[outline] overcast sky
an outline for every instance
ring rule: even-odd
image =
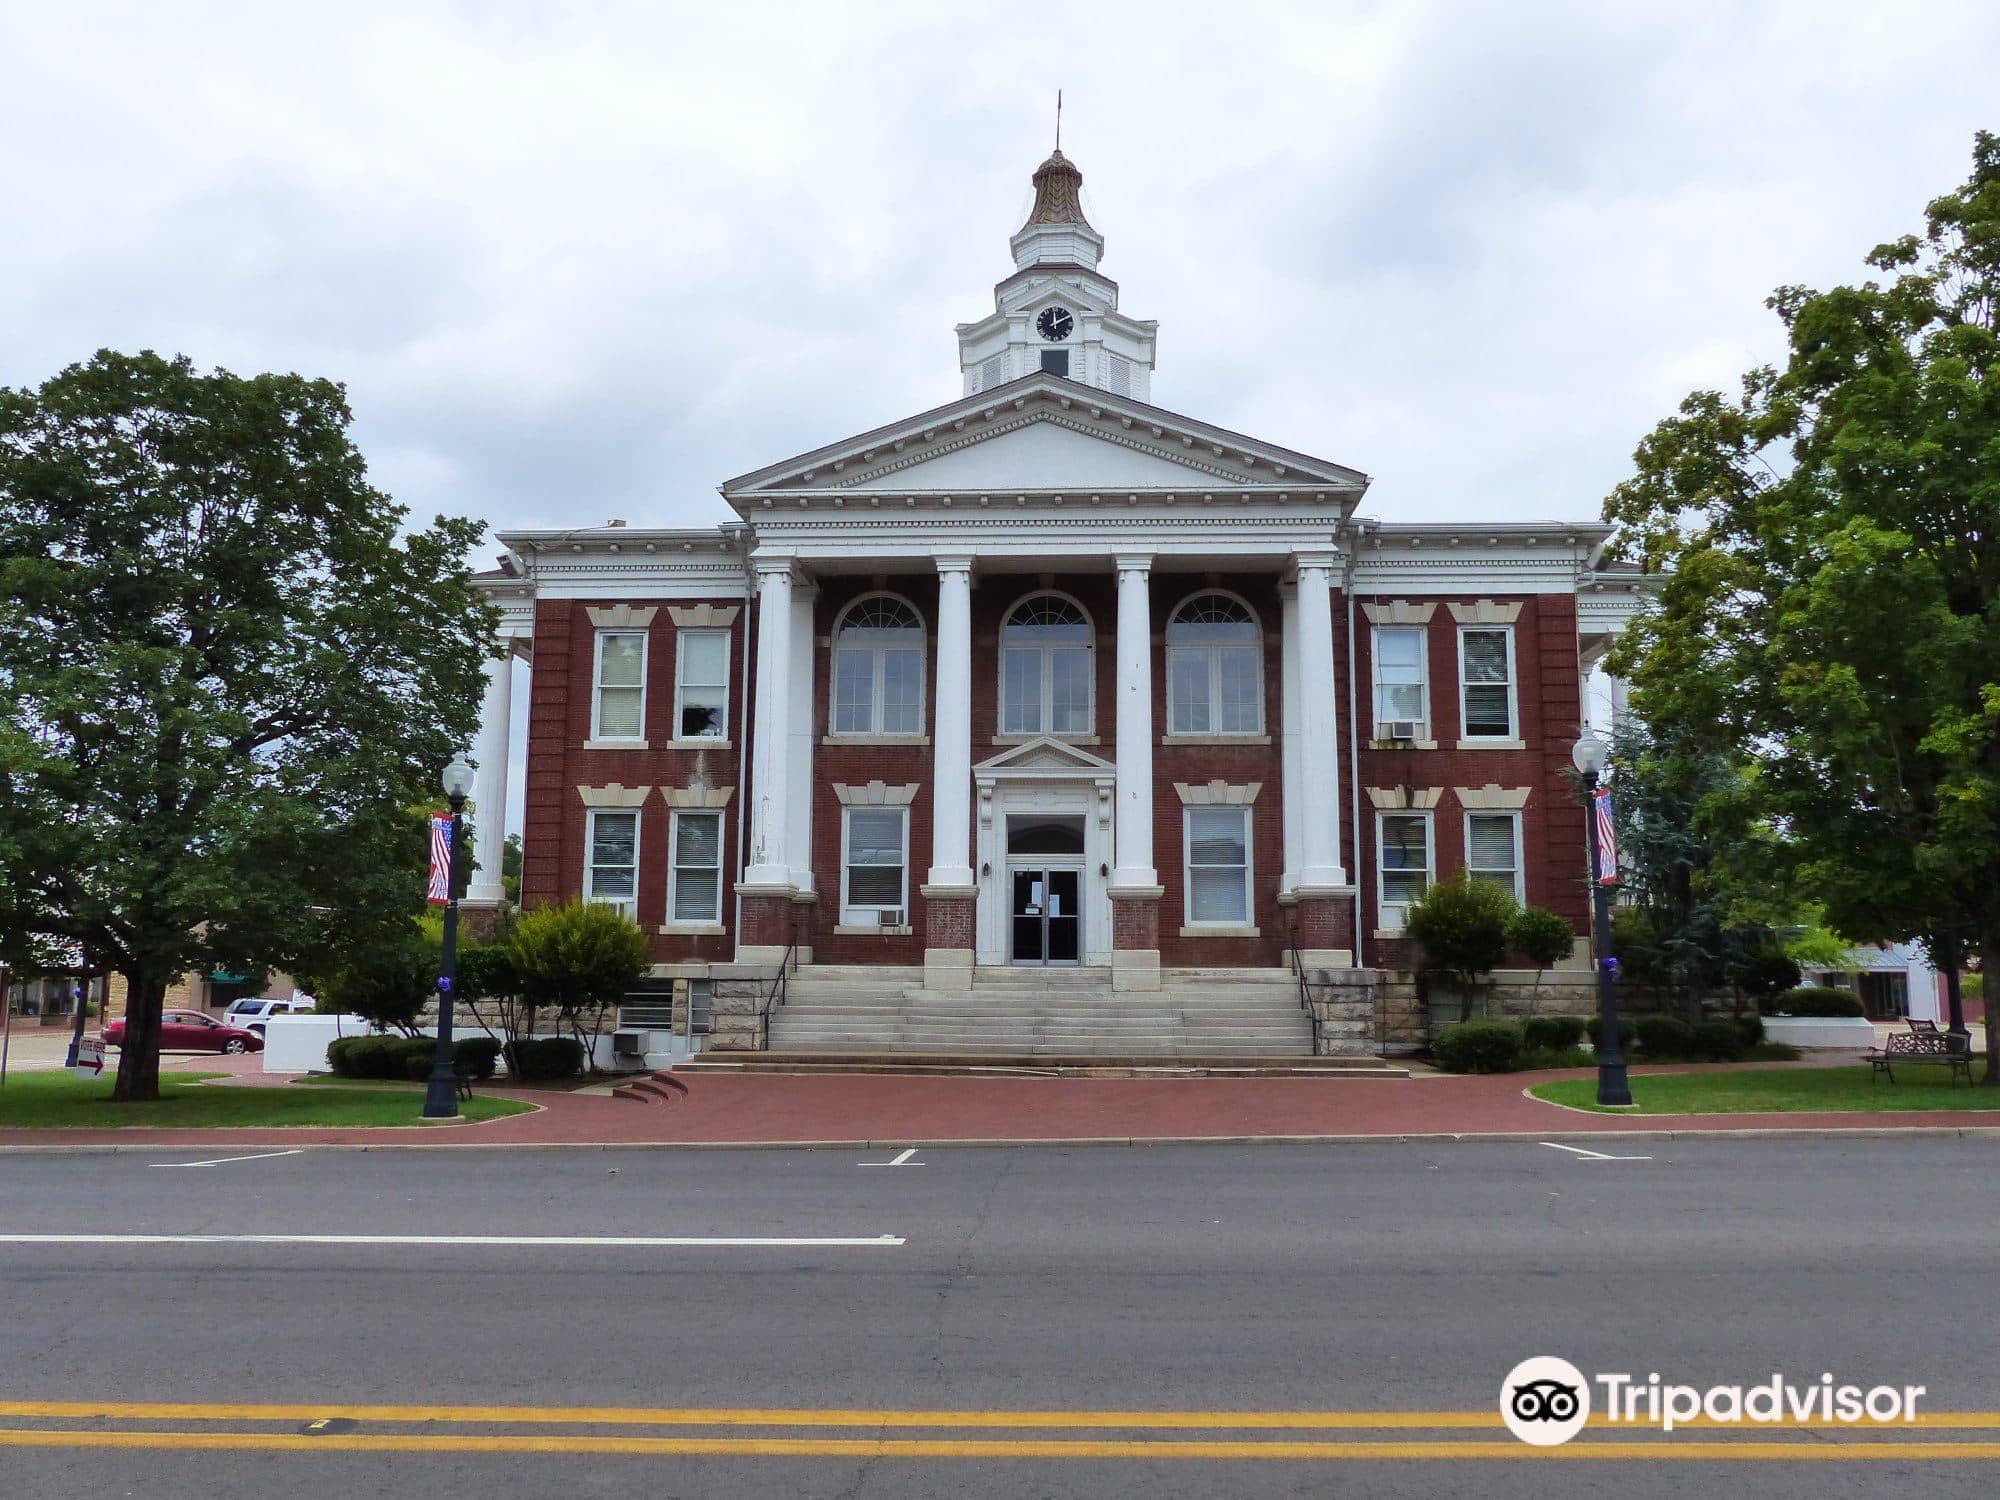
[[[0,384],[31,384],[102,346],[186,353],[202,366],[295,370],[345,381],[376,481],[420,513],[464,512],[501,526],[715,522],[719,481],[957,395],[954,324],[988,313],[1064,88],[1064,138],[1128,314],[1161,322],[1157,403],[1369,472],[1369,511],[1388,519],[1593,517],[1640,435],[1695,385],[1725,383],[1778,348],[1762,299],[1776,284],[1856,278],[1870,246],[1917,227],[1924,202],[1964,178],[1975,128],[2000,128],[2000,5],[1113,4],[1015,9],[953,4],[669,5],[76,5],[0,0],[0,122],[11,145],[0,227]]]

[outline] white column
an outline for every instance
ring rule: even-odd
[[[792,879],[800,891],[812,890],[812,792],[814,724],[814,606],[817,591],[811,583],[800,579],[792,590],[791,678],[792,686],[788,764],[789,792],[786,860]]]
[[[754,886],[788,886],[792,882],[787,861],[789,842],[789,722],[792,703],[791,664],[793,634],[791,561],[786,559],[753,562],[759,589],[758,643],[752,749],[752,814],[749,856],[742,883]]]
[[[1279,585],[1282,608],[1281,651],[1281,782],[1283,861],[1280,889],[1287,892],[1296,885],[1301,864],[1301,839],[1303,826],[1301,802],[1301,726],[1299,648],[1299,610],[1296,584],[1287,581]]]
[[[1151,614],[1149,600],[1150,555],[1121,555],[1116,559],[1117,585],[1116,769],[1114,815],[1115,863],[1112,879],[1113,888],[1150,888],[1158,885],[1153,852],[1153,755]]]
[[[934,741],[932,857],[926,887],[971,892],[976,880],[970,862],[971,771],[971,629],[970,625],[971,557],[938,557],[939,597],[934,676]]]
[[[505,656],[486,662],[486,681],[474,758],[476,771],[472,797],[476,869],[465,890],[464,901],[476,904],[498,904],[505,900],[502,875],[508,783],[513,661],[511,641],[502,639]]]
[[[1336,559],[1330,554],[1302,554],[1297,557],[1298,673],[1301,685],[1299,750],[1302,812],[1298,885],[1307,889],[1342,888],[1347,882],[1340,861],[1338,814],[1339,760],[1335,711],[1336,682],[1332,644],[1331,578]]]

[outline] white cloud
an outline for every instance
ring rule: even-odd
[[[720,479],[950,397],[957,387],[951,324],[984,311],[1048,138],[1053,90],[1066,89],[1065,135],[1129,312],[1162,321],[1161,404],[1357,466],[1377,477],[1369,508],[1393,517],[1593,515],[1640,435],[1693,384],[1724,384],[1777,347],[1762,297],[1776,284],[1858,277],[1868,247],[1916,226],[1923,202],[1964,177],[1973,129],[1993,125],[1991,76],[2000,12],[1974,3],[1927,6],[1923,25],[1882,6],[1659,7],[1402,5],[1185,7],[1099,3],[1024,29],[974,5],[0,7],[0,122],[16,145],[0,236],[0,383],[29,384],[102,345],[184,351],[202,364],[298,369],[346,381],[376,478],[419,512],[467,512],[507,526],[614,516],[667,524],[718,519]]]

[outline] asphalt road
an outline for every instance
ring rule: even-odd
[[[891,1153],[441,1150],[0,1154],[0,1491],[10,1496],[667,1496],[1582,1495],[1612,1484],[1631,1498],[1710,1488],[1741,1495],[1988,1494],[2000,1455],[2000,1352],[1984,1326],[2000,1261],[1992,1190],[2000,1153],[1987,1141],[1701,1139],[1606,1146],[1651,1160],[1599,1160],[1532,1143],[924,1151],[897,1167]],[[1787,1377],[1927,1386],[1923,1411],[1987,1412],[1991,1429],[1756,1432],[1773,1458],[1681,1457],[1745,1434],[1591,1431],[1563,1450],[1528,1450],[1491,1423],[1505,1372],[1535,1353],[1699,1386]],[[1879,1458],[1822,1457],[1861,1440],[1932,1444]],[[1657,1445],[1618,1459],[1579,1456],[1599,1440]]]

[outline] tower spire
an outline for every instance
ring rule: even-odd
[[[1062,91],[1059,87],[1057,95],[1055,122],[1055,133],[1054,148],[1056,152],[1060,153],[1061,135]]]

